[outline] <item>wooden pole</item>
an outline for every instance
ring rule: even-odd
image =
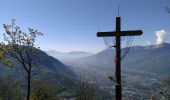
[[[116,17],[116,48],[115,46],[116,52],[116,67],[115,71],[116,79],[115,91],[116,95],[116,100],[121,100],[122,95],[121,92],[122,92],[121,87],[121,38],[120,33],[121,27],[120,23],[121,25],[121,21],[120,17]]]

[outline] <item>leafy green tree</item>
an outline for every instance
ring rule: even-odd
[[[85,78],[81,79],[79,86],[79,88],[77,90],[76,96],[76,100],[96,100],[96,94],[97,96],[96,92],[96,88],[94,83],[91,83],[84,80],[84,79]]]
[[[4,43],[0,43],[0,62],[5,65],[9,67],[10,65],[9,61],[11,61],[9,59],[5,58],[5,55],[3,51],[4,51],[3,45],[2,44]]]
[[[75,100],[113,100],[113,96],[106,90],[99,89],[99,87],[97,86],[95,78],[93,80],[87,79],[83,77],[80,77],[80,79],[77,90],[76,91],[76,96]]]
[[[170,77],[167,77],[166,79],[162,81],[160,86],[159,89],[156,89],[155,92],[152,93],[151,100],[170,100]]]
[[[170,77],[169,77],[162,83],[162,86],[161,85],[162,88],[160,92],[160,96],[162,100],[165,99],[165,100],[169,100],[170,99]],[[162,99],[162,98],[164,98]]]
[[[31,84],[30,85],[32,76],[31,74],[33,67],[37,65],[37,62],[35,58],[39,50],[38,49],[40,48],[36,48],[35,45],[35,41],[37,37],[43,35],[43,33],[42,33],[37,30],[30,28],[28,28],[28,32],[27,33],[22,31],[19,27],[15,25],[15,20],[12,20],[12,24],[11,25],[3,24],[5,30],[4,37],[4,42],[0,44],[3,49],[1,49],[6,58],[9,58],[15,61],[9,61],[11,66],[16,67],[21,67],[26,74],[27,76],[27,100],[30,100]],[[19,63],[20,65],[20,66],[18,65]]]
[[[52,86],[45,83],[39,80],[34,80],[30,83],[32,83],[32,94],[31,99],[36,100],[56,100],[55,96],[56,98],[56,94],[55,94],[57,90],[56,86]]]
[[[0,79],[0,100],[23,100],[20,88],[19,87],[19,82],[17,81],[10,80],[12,79],[9,77],[4,78],[6,79]]]

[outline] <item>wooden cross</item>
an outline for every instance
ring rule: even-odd
[[[121,100],[122,98],[122,93],[121,95],[122,90],[121,85],[121,36],[129,36],[142,35],[143,31],[142,33],[142,30],[135,30],[125,31],[121,31],[121,19],[120,17],[116,17],[116,31],[108,32],[97,32],[97,37],[104,37],[115,36],[116,38],[116,43],[115,47],[116,51],[116,57],[115,61],[116,65],[115,71],[116,79],[115,91],[116,95],[116,100]]]

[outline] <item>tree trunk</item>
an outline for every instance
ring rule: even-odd
[[[30,85],[31,79],[31,71],[29,69],[27,79],[27,99],[25,100],[30,100],[30,93],[31,87],[30,89],[31,85],[30,87],[31,83]]]

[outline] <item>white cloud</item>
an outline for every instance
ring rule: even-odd
[[[165,42],[166,35],[169,34],[164,30],[159,30],[161,31],[156,31],[155,34],[157,37],[156,44],[161,44]]]

